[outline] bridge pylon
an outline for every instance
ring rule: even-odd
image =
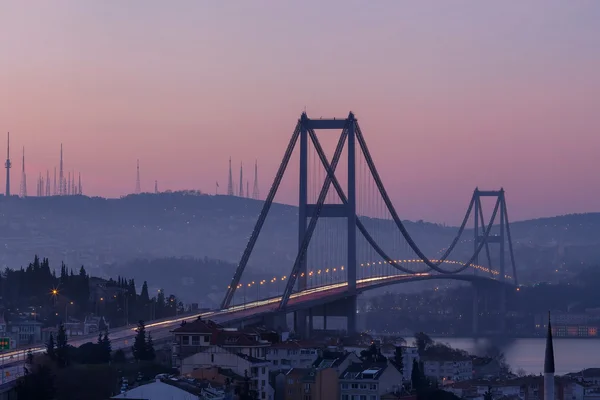
[[[504,189],[489,191],[483,191],[476,188],[473,195],[474,205],[474,225],[473,229],[475,257],[474,261],[475,265],[479,265],[479,252],[476,250],[483,245],[485,249],[485,253],[492,277],[493,278],[494,273],[498,273],[501,281],[512,280],[517,286],[517,273],[513,250]],[[479,229],[481,225],[482,229],[486,226],[481,199],[486,198],[495,198],[499,207],[498,235],[481,235]],[[473,313],[472,332],[474,336],[479,336],[479,303],[482,293],[474,282],[473,287]],[[504,333],[506,329],[506,288],[503,284],[499,289],[499,296],[498,301],[500,317],[500,332]],[[499,248],[498,253],[498,270],[492,269],[492,253],[490,249],[490,244],[497,244]],[[507,274],[505,257],[506,251],[505,245],[508,243],[512,267],[512,276]],[[483,273],[475,267],[472,274],[477,275]]]

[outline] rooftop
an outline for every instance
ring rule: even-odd
[[[380,377],[383,372],[387,367],[387,363],[352,363],[340,376],[340,380],[376,380]]]

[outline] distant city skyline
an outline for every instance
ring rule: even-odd
[[[10,131],[12,149],[27,148],[27,172],[36,177],[59,166],[60,143],[64,143],[65,171],[81,172],[86,195],[116,197],[136,191],[136,160],[140,159],[141,191],[152,192],[157,180],[162,191],[192,189],[214,194],[216,181],[224,194],[227,187],[229,156],[237,169],[242,162],[248,178],[255,160],[259,159],[261,195],[267,193],[299,114],[306,108],[309,117],[345,117],[350,110],[355,112],[385,184],[402,218],[458,224],[474,188],[506,188],[511,221],[569,213],[599,211],[600,115],[597,111],[600,94],[600,3],[593,1],[534,0],[525,3],[461,1],[442,3],[381,1],[367,6],[361,1],[307,1],[295,4],[269,1],[218,3],[182,1],[174,5],[156,1],[122,3],[62,0],[50,3],[4,2],[0,22],[6,34],[0,37],[3,66],[0,72],[0,135]],[[297,165],[294,161],[285,177],[278,201],[297,204]],[[12,151],[11,193],[19,193],[19,150]],[[28,183],[33,194],[34,179]]]

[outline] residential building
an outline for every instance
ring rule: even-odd
[[[13,320],[8,325],[8,330],[13,338],[16,339],[16,346],[26,346],[32,344],[38,343],[42,341],[42,328],[43,324],[40,322],[32,320]]]
[[[318,369],[312,368],[295,368],[288,371],[286,375],[284,400],[320,400],[339,399],[338,372],[333,368]]]
[[[426,377],[433,379],[440,383],[444,383],[446,381],[463,381],[472,379],[473,375],[473,369],[472,360],[468,357],[453,355],[452,356],[442,357],[429,356],[423,358],[424,372]]]
[[[4,318],[4,317],[3,313],[0,313],[0,337],[5,338],[9,338],[10,342],[10,348],[16,348],[17,346],[18,338],[18,334],[19,333],[15,334],[12,332],[10,332],[7,324]]]
[[[360,363],[360,359],[355,353],[351,352],[329,351],[324,351],[322,355],[316,359],[312,366],[316,369],[332,368],[337,371],[338,375],[343,371],[350,365],[354,363]]]
[[[250,389],[256,392],[260,400],[274,400],[274,390],[269,381],[269,374],[270,362],[264,359],[260,359],[243,353],[234,353],[235,348],[224,348],[218,345],[213,345],[203,349],[203,351],[193,354],[181,360],[180,371],[182,375],[194,374],[195,370],[211,367],[219,367],[225,369],[229,369],[238,375],[249,379]]]
[[[111,398],[114,399],[132,399],[155,400],[162,400],[166,399],[173,400],[221,400],[232,399],[231,395],[227,395],[224,390],[212,386],[211,384],[194,381],[194,380],[172,378],[170,379],[157,379],[153,382],[143,385],[138,386],[132,389]]]
[[[270,361],[275,369],[287,370],[291,368],[310,368],[312,365],[320,355],[320,346],[313,343],[294,341],[287,341],[273,344],[266,350],[266,359]]]
[[[194,354],[205,351],[212,346],[218,346],[231,352],[236,354],[238,353],[247,355],[254,358],[265,360],[267,349],[271,346],[271,342],[262,338],[263,333],[253,330],[240,330],[223,327],[209,320],[204,320],[198,319],[195,321],[183,324],[178,328],[172,331],[174,336],[173,355],[173,365],[177,367],[181,366],[183,360]],[[266,337],[271,333],[266,333]]]
[[[386,362],[384,363],[358,363],[352,364],[342,372],[339,378],[340,386],[340,400],[381,400],[382,396],[390,393],[401,392],[403,377],[401,372],[391,363]]]

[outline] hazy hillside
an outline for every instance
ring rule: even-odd
[[[84,264],[91,269],[110,264],[122,264],[134,259],[151,259],[161,257],[186,257],[218,259],[237,264],[262,206],[262,202],[235,197],[199,195],[194,193],[165,193],[128,196],[121,199],[108,199],[81,197],[0,198],[0,238],[4,250],[0,256],[3,265],[17,266],[30,259],[34,252],[54,260],[63,260],[69,265]],[[521,255],[520,265],[525,267],[559,262],[561,257],[600,258],[595,245],[600,242],[600,214],[583,214],[516,222],[511,225],[516,252]],[[274,203],[250,263],[258,271],[279,271],[281,263],[290,264],[294,260],[297,243],[297,208]],[[452,240],[457,228],[419,222],[406,222],[407,228],[429,256],[433,257]],[[366,225],[388,252],[397,251],[399,234],[391,222],[364,219]],[[331,252],[331,247],[342,242],[345,228],[342,220],[325,225],[329,239],[317,238],[322,252]],[[467,254],[472,248],[472,242],[463,244],[459,253]],[[472,232],[465,232],[464,239],[472,239]],[[370,258],[370,254],[361,254],[361,258]]]

